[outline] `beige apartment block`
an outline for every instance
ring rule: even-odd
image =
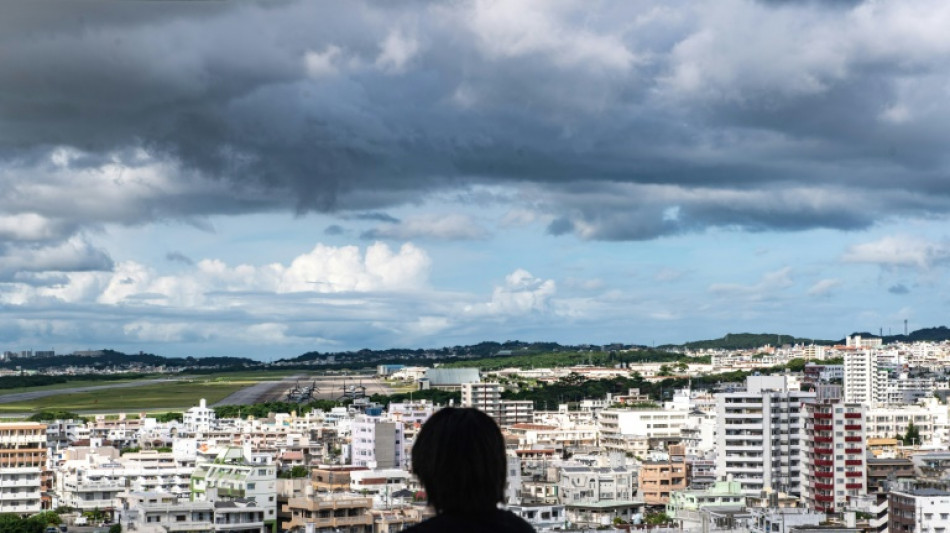
[[[660,461],[644,461],[641,465],[639,476],[639,495],[647,505],[665,505],[669,502],[671,491],[685,491],[688,485],[687,470],[685,455],[685,445],[670,445],[669,450],[669,459]]]
[[[47,448],[46,425],[38,423],[0,423],[0,513],[15,513],[23,515],[37,513],[43,509],[43,493],[46,483]]]

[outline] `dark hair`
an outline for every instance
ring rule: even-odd
[[[503,500],[506,477],[506,461],[504,439],[495,421],[483,412],[472,408],[443,408],[431,416],[422,427],[411,451],[413,470],[425,488],[429,503],[438,514],[447,513],[471,515],[495,509],[497,504]]]

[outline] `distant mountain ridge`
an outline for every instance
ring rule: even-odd
[[[885,344],[897,342],[920,342],[924,341],[935,342],[950,340],[950,328],[943,326],[919,329],[911,332],[907,335],[900,334],[898,335],[887,335],[883,336],[867,332],[858,332],[851,334],[865,337],[882,338]]]
[[[676,349],[697,350],[708,349],[745,350],[758,348],[766,345],[777,346],[788,344],[813,344],[826,346],[840,344],[845,344],[845,339],[834,340],[803,338],[790,335],[771,333],[729,333],[721,338],[688,342],[680,345],[670,344],[658,347],[665,349]],[[918,329],[906,335],[890,335],[882,336],[866,332],[856,332],[851,335],[859,335],[865,338],[882,338],[885,344],[900,342],[917,342],[921,341],[938,342],[950,340],[950,328],[943,326]]]
[[[745,350],[758,348],[766,345],[779,346],[786,344],[807,344],[832,345],[841,342],[830,340],[801,338],[790,335],[771,333],[729,333],[721,338],[688,342],[681,345],[665,345],[661,347],[668,349],[677,348],[691,350],[713,349],[732,350]]]
[[[167,357],[146,353],[128,354],[109,349],[102,349],[100,354],[90,355],[79,355],[69,354],[39,357],[17,357],[0,363],[0,368],[18,368],[29,370],[45,368],[80,367],[105,368],[112,367],[127,367],[133,365],[184,367],[200,368],[205,367],[234,367],[260,365],[261,362],[246,358],[230,357],[206,357],[202,358],[188,357]]]
[[[364,367],[387,363],[418,364],[511,356],[528,356],[561,352],[617,352],[628,350],[650,351],[655,349],[644,345],[618,343],[605,345],[563,345],[553,342],[529,342],[511,340],[502,342],[487,341],[467,346],[456,346],[431,349],[395,349],[374,350],[366,349],[343,352],[308,352],[295,357],[277,360],[276,364],[310,366],[316,361],[326,365],[332,357],[333,361],[328,367]],[[139,365],[178,367],[187,367],[196,372],[209,372],[226,369],[266,366],[263,361],[239,357],[167,357],[146,353],[128,354],[104,348],[98,355],[58,355],[51,357],[20,357],[0,362],[0,368],[31,370],[49,368],[61,368],[73,366],[99,368],[134,368]],[[721,338],[688,342],[680,345],[668,344],[654,348],[660,350],[700,350],[705,349],[746,350],[758,348],[766,345],[805,344],[827,345],[844,344],[844,340],[813,339],[773,333],[729,333]],[[889,335],[883,337],[884,343],[925,341],[938,342],[950,340],[950,327],[939,326],[915,330],[907,335]],[[881,337],[867,332],[855,332],[863,337]]]

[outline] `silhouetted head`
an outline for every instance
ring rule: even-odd
[[[471,515],[492,510],[503,500],[506,475],[506,461],[504,440],[499,428],[492,418],[478,410],[470,408],[444,408],[432,415],[422,427],[412,448],[412,463],[414,472],[425,488],[429,502],[438,514],[446,513]]]

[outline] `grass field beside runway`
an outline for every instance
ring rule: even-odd
[[[0,404],[0,413],[20,413],[44,410],[95,411],[106,412],[110,411],[167,410],[183,410],[197,404],[201,398],[206,399],[209,405],[226,397],[238,390],[253,385],[258,380],[238,380],[216,381],[212,375],[207,377],[174,382],[147,384],[137,387],[110,389],[54,395],[23,402]]]
[[[98,386],[104,386],[137,381],[133,379],[117,379],[115,380],[74,380],[63,383],[58,383],[49,385],[26,387],[20,387],[5,389],[0,389],[0,396],[4,395],[37,391],[49,391],[79,387]],[[156,376],[148,376],[140,379],[152,379]]]

